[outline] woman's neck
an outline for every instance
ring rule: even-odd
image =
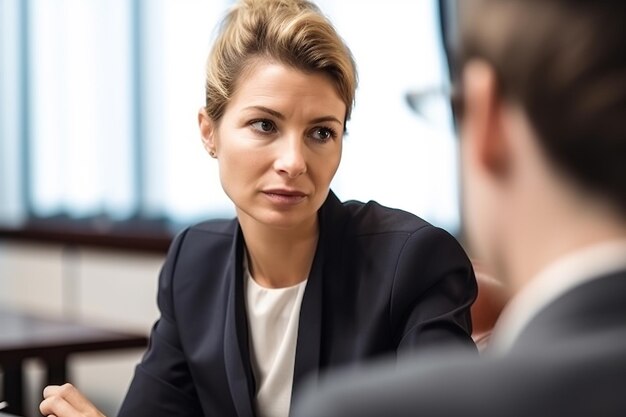
[[[307,279],[309,274],[315,253],[319,234],[318,221],[316,217],[309,222],[294,229],[282,229],[270,227],[259,223],[252,219],[240,220],[248,257],[248,265],[252,276],[259,285],[269,288],[282,288],[295,285]]]

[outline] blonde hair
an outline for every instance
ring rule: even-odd
[[[356,67],[351,53],[328,19],[324,16],[316,5],[306,0],[242,0],[228,12],[222,23],[216,40],[209,55],[206,72],[206,112],[212,120],[217,121],[222,117],[226,107],[235,90],[237,82],[246,66],[254,59],[266,59],[284,64],[306,72],[326,74],[334,84],[339,97],[344,101],[346,108],[345,121],[349,120],[353,105],[357,81]]]

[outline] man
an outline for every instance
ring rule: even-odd
[[[448,354],[374,365],[327,376],[300,399],[292,416],[302,417],[357,416],[626,416],[626,53],[626,2],[618,0],[463,0],[459,6],[458,82],[462,100],[459,116],[464,188],[464,215],[472,250],[514,295],[497,322],[488,349],[480,359]]]

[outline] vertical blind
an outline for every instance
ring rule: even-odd
[[[231,0],[0,0],[0,221],[4,224],[18,224],[32,218],[106,218],[114,222],[157,217],[180,225],[206,218],[235,215],[232,205],[220,187],[216,162],[205,153],[198,134],[196,113],[204,101],[204,67],[216,26]],[[402,208],[456,233],[459,225],[457,151],[446,106],[435,109],[437,123],[415,116],[404,102],[408,90],[438,88],[448,83],[447,69],[441,43],[437,2],[401,0],[318,0],[319,7],[329,16],[354,53],[361,78],[355,107],[344,144],[343,160],[332,187],[341,199],[377,200],[382,204]]]

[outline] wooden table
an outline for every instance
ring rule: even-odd
[[[78,353],[115,350],[133,348],[145,348],[147,344],[147,336],[143,334],[121,332],[88,325],[65,319],[43,317],[7,310],[0,309],[0,366],[3,372],[3,393],[0,393],[0,399],[8,402],[9,406],[2,411],[22,415],[24,411],[24,378],[23,361],[29,358],[40,358],[44,363],[47,371],[46,384],[61,384],[68,381],[68,372],[67,359],[71,354]]]

